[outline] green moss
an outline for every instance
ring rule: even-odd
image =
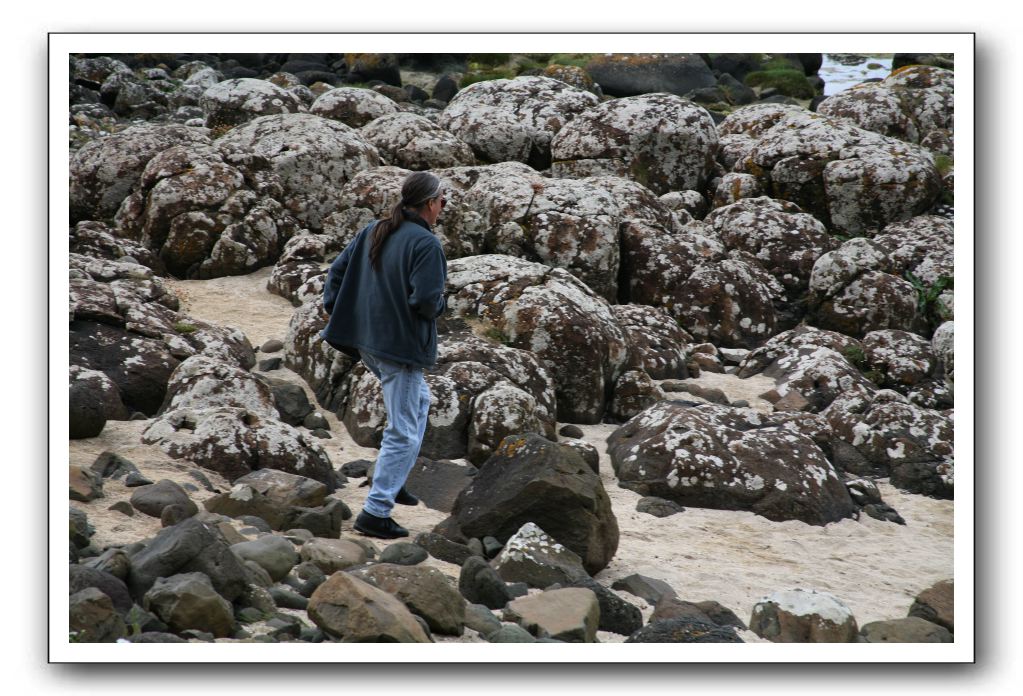
[[[511,54],[503,53],[482,53],[480,54],[469,54],[467,59],[470,64],[476,64],[487,67],[494,67],[507,64],[511,58]]]
[[[501,79],[512,79],[517,76],[514,70],[507,69],[503,70],[474,71],[464,74],[459,86],[463,88],[469,85],[478,82]]]
[[[884,382],[885,375],[881,372],[877,370],[870,370],[865,373],[866,378],[875,384],[881,386]]]
[[[745,79],[746,84],[752,87],[773,88],[777,89],[781,94],[798,99],[812,99],[815,93],[813,88],[801,71],[790,69],[756,71],[748,74]]]
[[[502,344],[506,345],[510,344],[511,339],[502,331],[496,327],[490,327],[485,331],[484,335],[488,338]]]
[[[861,347],[853,345],[846,347],[842,352],[843,356],[851,363],[859,369],[862,370],[866,367],[867,362],[865,353]]]
[[[175,330],[179,332],[184,334],[191,333],[197,330],[196,326],[183,322],[177,322],[174,326]]]
[[[548,63],[573,66],[584,68],[592,59],[595,54],[571,54],[554,54],[549,57]]]
[[[936,154],[934,158],[935,165],[940,175],[945,176],[954,166],[954,162],[952,158],[944,154]]]

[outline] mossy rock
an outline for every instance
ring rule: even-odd
[[[812,99],[815,95],[815,90],[801,71],[790,69],[780,69],[776,70],[767,70],[752,72],[747,75],[745,79],[746,84],[752,87],[771,88],[777,89],[780,94],[798,99]]]
[[[595,54],[576,54],[571,53],[567,54],[554,54],[549,57],[548,63],[552,64],[569,65],[582,68],[585,68]]]

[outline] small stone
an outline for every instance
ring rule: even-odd
[[[738,408],[748,408],[750,405],[748,401],[744,399],[740,399],[731,403],[731,406]]]
[[[673,501],[651,496],[640,498],[635,509],[639,512],[649,514],[661,518],[682,512],[686,509]]]
[[[485,637],[489,643],[532,643],[537,641],[527,630],[516,624],[503,624],[498,630]]]
[[[517,622],[538,638],[552,638],[569,642],[596,642],[596,636],[599,620],[599,604],[594,592],[586,588],[576,588],[572,587],[548,591],[514,600],[505,607],[504,619]]]
[[[274,357],[258,361],[257,369],[260,371],[266,372],[280,369],[283,361],[281,357]]]
[[[281,350],[284,346],[283,342],[277,339],[269,339],[261,346],[260,351],[264,353],[273,353]]]
[[[421,546],[434,558],[461,566],[466,560],[474,555],[469,547],[452,541],[432,532],[421,533],[416,537],[415,544]]]
[[[167,505],[161,512],[160,517],[162,527],[168,527],[177,524],[194,515],[198,508],[190,500],[191,506],[176,504]]]
[[[892,522],[902,525],[906,524],[904,519],[900,516],[898,512],[885,503],[871,503],[863,506],[863,512],[875,519],[883,521]]]
[[[363,459],[347,462],[341,468],[341,472],[346,476],[353,478],[361,478],[366,477],[368,469],[373,465],[373,462]]]
[[[237,519],[261,532],[268,533],[272,532],[272,528],[269,523],[260,517],[253,515],[239,515]]]
[[[308,599],[297,593],[291,589],[283,586],[271,586],[269,591],[276,605],[281,608],[305,610],[308,604]]]
[[[503,544],[499,540],[492,536],[485,536],[482,540],[484,555],[486,558],[491,559],[497,556],[503,548]]]
[[[97,498],[103,497],[103,480],[101,476],[92,470],[73,465],[69,465],[69,499],[81,502],[88,502]]]
[[[809,402],[803,395],[798,392],[793,390],[788,392],[785,396],[777,400],[774,404],[776,410],[780,411],[799,412],[804,411],[810,406]]]
[[[163,479],[158,482],[144,487],[139,487],[131,496],[130,503],[137,510],[145,514],[155,517],[160,518],[165,508],[171,505],[181,506],[182,520],[198,512],[198,507],[190,498],[187,492],[177,483],[168,479]]]
[[[315,429],[310,431],[311,435],[320,439],[333,439],[333,437],[329,431],[324,429]]]
[[[130,461],[110,451],[104,451],[97,458],[90,467],[95,472],[105,478],[112,478],[119,479],[131,472],[138,472],[137,467]]]
[[[665,581],[637,574],[633,574],[612,582],[612,589],[621,591],[625,591],[643,599],[652,606],[656,606],[663,597],[677,594]]]
[[[564,437],[577,438],[583,438],[584,436],[582,429],[575,425],[571,424],[566,424],[557,432]]]
[[[119,512],[130,517],[134,516],[134,508],[126,501],[121,500],[115,503],[108,508],[110,510]]]
[[[465,606],[465,626],[478,632],[481,636],[485,637],[500,629],[502,625],[499,619],[497,619],[489,608],[481,604],[470,603]]]
[[[303,422],[303,426],[310,430],[315,430],[320,429],[329,431],[330,429],[329,423],[323,414],[317,411],[313,411],[304,418]]]
[[[868,623],[861,628],[860,634],[866,643],[953,643],[953,636],[946,628],[917,617],[906,617],[906,618]]]
[[[263,620],[263,612],[249,606],[238,611],[236,615],[237,620],[244,623],[251,623]]]
[[[153,485],[154,482],[147,478],[138,471],[128,472],[125,478],[125,487],[138,487],[142,486]]]
[[[409,566],[416,565],[424,561],[428,558],[428,552],[422,547],[410,542],[398,542],[390,545],[380,554],[380,563],[390,563]]]

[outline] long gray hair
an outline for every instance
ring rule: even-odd
[[[372,232],[369,256],[371,265],[375,270],[379,270],[379,259],[383,245],[390,233],[399,227],[404,218],[404,208],[411,208],[419,211],[427,201],[441,194],[441,182],[438,177],[428,172],[420,171],[409,175],[403,182],[401,193],[401,199],[392,208],[389,216],[377,221]]]

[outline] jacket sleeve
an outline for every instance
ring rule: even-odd
[[[331,265],[324,284],[323,303],[323,308],[328,315],[332,313],[333,307],[337,298],[346,270],[348,266],[354,244],[354,239]]]
[[[413,261],[410,277],[411,292],[408,298],[409,306],[425,319],[434,319],[441,315],[446,307],[444,292],[447,274],[446,269],[447,264],[441,244],[435,239],[426,244],[417,248]]]

